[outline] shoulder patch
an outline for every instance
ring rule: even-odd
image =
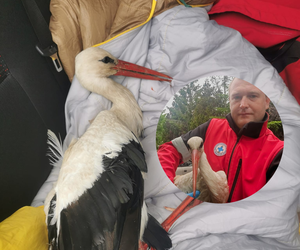
[[[224,143],[219,143],[215,145],[214,150],[215,155],[220,156],[222,156],[226,154],[227,150],[227,145]]]

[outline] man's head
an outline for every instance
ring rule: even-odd
[[[247,123],[252,121],[257,122],[262,120],[264,116],[266,111],[269,107],[270,100],[263,92],[253,85],[241,79],[236,78],[229,84],[229,99],[230,105],[231,115],[234,121],[239,128],[241,128]]]

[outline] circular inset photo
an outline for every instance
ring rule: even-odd
[[[220,203],[235,202],[250,196],[262,188],[271,178],[275,172],[281,159],[284,145],[283,129],[280,117],[275,107],[271,101],[262,91],[252,84],[240,79],[228,76],[211,76],[190,83],[178,91],[165,107],[158,122],[156,137],[156,142],[158,157],[162,167],[167,176],[179,189],[193,197],[206,202]]]

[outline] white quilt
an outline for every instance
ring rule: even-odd
[[[229,249],[234,250],[249,249],[300,249],[299,227],[297,213],[299,208],[300,178],[300,107],[275,70],[260,54],[253,45],[248,42],[235,30],[218,25],[215,21],[210,21],[207,12],[207,8],[189,8],[178,6],[161,14],[142,26],[122,35],[107,43],[100,46],[119,58],[134,63],[168,74],[175,79],[170,83],[113,76],[114,80],[129,88],[136,98],[143,112],[144,133],[141,139],[146,155],[149,173],[145,185],[145,196],[149,211],[153,215],[161,222],[170,214],[163,206],[176,207],[186,196],[170,182],[160,166],[155,147],[156,126],[161,113],[168,100],[181,88],[192,81],[206,76],[217,75],[227,75],[237,77],[254,84],[270,97],[271,101],[275,104],[283,122],[285,142],[283,156],[278,169],[271,180],[257,193],[241,201],[227,204],[216,204],[204,203],[192,209],[177,220],[170,230],[174,250],[211,249]],[[73,137],[80,137],[85,131],[92,119],[102,110],[110,108],[111,103],[101,96],[84,90],[75,77],[72,84],[66,103],[67,136],[64,142],[66,148]],[[56,167],[32,204],[41,205],[56,178],[59,167]]]

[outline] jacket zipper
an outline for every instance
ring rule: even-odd
[[[232,158],[236,147],[241,137],[242,136],[238,137],[237,136],[237,140],[236,142],[231,153],[231,154],[228,166],[227,175],[227,181],[230,173],[230,167]],[[227,202],[230,202],[233,190],[233,186],[232,186],[230,194]]]
[[[239,174],[241,169],[242,163],[242,159],[239,160],[238,168],[237,168],[233,184],[229,195],[228,202],[230,202],[232,198],[233,193],[238,179]]]
[[[230,158],[228,166],[227,174],[229,175],[229,172],[232,158],[233,154],[238,143],[241,137],[238,137],[236,142],[233,148]],[[228,181],[228,177],[227,175],[227,179]]]

